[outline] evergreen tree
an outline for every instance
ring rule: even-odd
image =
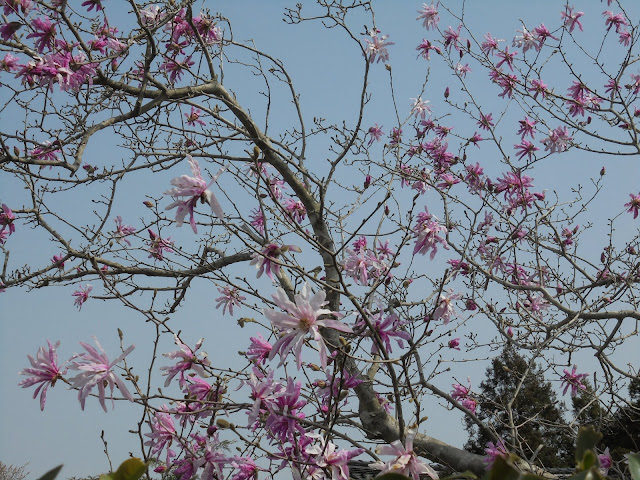
[[[547,468],[573,466],[573,438],[564,419],[565,405],[558,401],[550,383],[545,380],[542,369],[535,364],[527,373],[528,361],[517,353],[512,344],[507,344],[500,356],[494,359],[486,372],[486,378],[480,385],[481,394],[478,399],[477,416],[495,431],[509,449],[530,459],[539,447],[535,461]],[[465,447],[476,453],[484,454],[484,447],[492,439],[467,418],[466,427],[470,437]],[[517,437],[510,426],[508,403],[513,400],[510,409]],[[516,391],[522,380],[522,384],[516,396]]]

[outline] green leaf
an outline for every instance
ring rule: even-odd
[[[633,480],[640,480],[640,453],[628,454],[629,468]]]
[[[149,462],[146,463],[138,458],[129,458],[121,464],[115,472],[100,475],[99,480],[138,480],[145,472]]]
[[[507,460],[502,457],[496,457],[492,466],[488,473],[488,480],[516,480],[520,477],[520,473],[511,462]]]
[[[602,438],[602,434],[595,430],[593,426],[589,426],[587,427],[581,427],[579,430],[576,447],[576,451],[575,456],[577,464],[581,464],[587,450],[595,450],[595,448]]]
[[[597,457],[594,450],[586,450],[583,457],[578,466],[580,470],[588,470],[592,467],[597,466],[598,462]]]
[[[64,465],[59,465],[46,473],[37,480],[54,480],[58,475],[63,466]]]

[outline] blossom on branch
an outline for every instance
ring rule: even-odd
[[[188,346],[180,341],[177,335],[174,335],[174,340],[179,349],[162,355],[170,359],[179,359],[175,365],[162,367],[159,369],[165,372],[162,374],[167,376],[164,386],[168,387],[174,377],[179,374],[179,383],[180,387],[185,387],[186,381],[184,374],[187,370],[191,370],[201,377],[208,377],[203,367],[211,365],[206,353],[202,352],[200,354],[196,354],[202,345],[204,338],[199,339],[193,350]]]
[[[563,396],[567,391],[571,387],[571,396],[574,397],[577,395],[578,390],[586,390],[587,387],[581,383],[582,379],[588,376],[588,373],[577,374],[577,365],[574,365],[572,371],[570,372],[566,369],[564,369],[564,374],[562,378],[562,385],[566,385],[563,391]]]
[[[105,400],[105,391],[106,387],[110,387],[110,397],[114,406],[113,395],[114,387],[117,386],[123,396],[130,401],[135,401],[120,376],[113,371],[114,367],[124,359],[136,347],[133,345],[129,346],[121,355],[111,362],[109,360],[99,341],[94,337],[97,349],[86,343],[80,342],[86,353],[78,354],[72,357],[73,362],[69,368],[73,370],[77,370],[82,372],[70,379],[73,388],[78,390],[78,398],[80,402],[82,410],[84,410],[86,398],[90,395],[93,388],[97,386],[98,390],[98,395],[100,404],[105,412],[107,411]]]
[[[82,286],[77,290],[72,293],[72,296],[76,297],[75,302],[74,300],[74,305],[78,307],[79,310],[81,310],[82,306],[87,300],[92,289],[92,285],[88,284],[83,287]]]
[[[275,244],[268,244],[259,252],[254,253],[250,265],[255,265],[258,271],[257,278],[260,278],[264,272],[272,280],[274,280],[273,275],[278,275],[281,266],[278,262],[280,255],[285,252],[292,251],[300,253],[302,251],[299,246],[291,245],[284,245],[280,246]]]
[[[182,226],[186,214],[189,213],[190,217],[190,224],[194,232],[197,233],[197,229],[194,217],[194,208],[198,201],[202,203],[208,203],[212,212],[220,219],[224,219],[224,214],[220,205],[214,194],[208,189],[220,176],[225,171],[226,166],[221,167],[208,184],[202,179],[200,168],[197,160],[188,155],[186,156],[194,176],[182,175],[171,180],[171,184],[176,187],[165,192],[173,197],[191,197],[186,200],[178,200],[165,207],[165,211],[178,207],[176,211],[176,221],[178,226]]]
[[[38,351],[35,359],[29,354],[28,358],[32,367],[21,370],[20,374],[28,377],[17,384],[24,388],[28,388],[39,383],[33,395],[34,400],[40,392],[40,409],[44,410],[46,399],[47,390],[49,386],[54,387],[57,380],[61,378],[66,373],[67,369],[58,365],[58,359],[56,350],[60,343],[59,341],[52,345],[48,339],[48,350],[41,346]]]
[[[392,472],[401,474],[406,476],[410,476],[415,480],[419,480],[421,475],[426,474],[434,480],[439,478],[437,472],[430,466],[419,459],[413,449],[413,442],[417,432],[411,430],[407,430],[406,437],[404,446],[399,440],[396,440],[389,445],[376,447],[376,453],[383,455],[395,455],[395,459],[386,463],[379,461],[368,466],[382,471],[380,473]]]
[[[383,61],[388,63],[389,59],[389,55],[387,47],[395,43],[387,41],[388,35],[383,35],[378,38],[379,30],[372,29],[368,34],[370,38],[365,38],[364,40],[366,44],[364,48],[365,52],[364,54],[368,57],[369,63],[373,64],[377,57],[377,62]]]
[[[296,362],[299,370],[302,363],[302,347],[307,334],[311,334],[317,343],[323,370],[327,369],[327,354],[325,342],[318,327],[332,328],[344,332],[351,333],[352,329],[340,321],[321,317],[332,316],[339,319],[344,315],[322,307],[326,305],[326,294],[323,289],[312,295],[311,287],[306,281],[299,294],[294,294],[294,302],[290,301],[283,289],[279,288],[272,297],[276,305],[287,313],[268,308],[263,309],[263,314],[269,319],[273,326],[279,329],[282,335],[274,345],[269,356],[270,361],[279,352],[281,359],[279,365],[283,364],[288,353],[293,352],[296,358]]]

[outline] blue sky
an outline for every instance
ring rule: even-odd
[[[27,366],[26,354],[32,354],[49,339],[62,341],[61,358],[80,351],[78,341],[89,341],[93,335],[99,338],[112,358],[118,350],[117,327],[125,331],[125,347],[134,342],[137,348],[129,357],[132,363],[142,365],[149,361],[153,328],[113,302],[88,302],[79,313],[72,304],[71,286],[30,291],[12,289],[0,295],[1,329],[0,342],[0,422],[5,430],[0,440],[0,460],[13,464],[31,463],[28,468],[35,475],[64,462],[63,478],[100,473],[109,470],[99,433],[104,429],[110,455],[115,464],[140,448],[139,439],[127,432],[139,419],[137,407],[121,403],[105,414],[96,402],[88,401],[86,411],[81,411],[74,392],[65,392],[62,383],[49,390],[46,408],[41,413],[37,401],[31,399],[32,391],[18,388],[18,372]],[[257,47],[283,60],[299,92],[306,118],[325,117],[329,122],[354,121],[363,65],[360,55],[338,30],[325,30],[317,24],[289,26],[282,23],[282,10],[290,3],[257,1],[202,3],[230,19],[236,41],[254,40]],[[549,191],[566,189],[568,179],[586,183],[606,163],[606,201],[595,205],[592,212],[594,222],[621,210],[630,193],[639,191],[640,165],[634,157],[612,158],[572,151],[551,159],[538,172],[537,183]],[[434,38],[415,19],[421,2],[379,2],[374,2],[376,26],[396,44],[390,50],[396,96],[401,118],[408,116],[412,97],[419,95],[429,63],[416,57],[415,47],[425,38]],[[203,336],[211,342],[204,345],[212,362],[234,357],[244,344],[227,340],[246,336],[234,321],[215,310],[211,288],[195,283],[193,294],[176,316],[191,344]],[[478,40],[487,31],[510,42],[522,19],[529,25],[558,25],[562,2],[486,1],[466,4],[466,21]],[[390,99],[388,77],[382,64],[375,64],[370,75],[372,98],[366,110],[366,125],[376,122],[389,129],[394,123],[393,105]],[[460,416],[436,407],[437,414],[429,421],[426,433],[459,446],[467,439]],[[44,262],[59,250],[50,250],[47,238],[29,237],[26,232],[10,246],[13,257]],[[239,99],[257,115],[261,110],[259,94],[252,90],[253,79],[231,73],[226,85],[237,93]],[[149,180],[138,178],[124,194],[119,207],[133,216],[137,214]],[[438,70],[434,62],[424,97],[437,106],[445,87],[450,84],[450,73]],[[86,153],[97,165],[111,160],[113,139],[104,134]],[[588,30],[602,25],[601,11],[606,7],[599,2],[588,2],[584,38],[586,45],[593,41]],[[452,378],[481,377],[485,368],[482,362],[452,365]],[[475,86],[477,95],[499,111],[499,99],[483,77]],[[91,209],[82,205],[82,199],[69,197],[63,200],[80,215],[90,215]],[[290,105],[282,105],[282,115],[274,115],[276,129],[289,123]],[[125,1],[105,0],[105,7],[121,14],[127,10]],[[0,199],[4,200],[6,192],[18,194],[6,176],[1,177]],[[156,193],[165,190],[172,175],[166,173],[166,179],[154,179]],[[354,32],[361,32],[366,18],[350,21]],[[638,226],[627,221],[618,228],[632,233]],[[603,230],[594,231],[594,245],[607,233]],[[187,228],[171,234],[177,239],[188,234]],[[461,2],[442,2],[456,11]],[[174,347],[166,340],[161,351],[172,351]],[[452,118],[452,125],[463,125],[465,120]],[[2,118],[2,128],[6,128],[10,120]],[[324,160],[329,154],[312,152]]]

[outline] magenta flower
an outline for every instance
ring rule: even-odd
[[[36,18],[32,20],[33,32],[26,37],[28,39],[35,38],[35,45],[39,53],[43,53],[45,49],[52,49],[55,40],[56,30],[55,31],[56,23],[52,24],[49,18]]]
[[[454,349],[460,351],[459,344],[460,346],[460,338],[454,338],[454,339],[448,341],[448,346],[450,349]]]
[[[450,25],[448,28],[443,34],[444,48],[451,52],[451,48],[454,47],[458,52],[462,51],[459,45],[460,35],[460,31],[462,26],[461,23],[455,31]]]
[[[15,22],[11,22],[4,24],[0,25],[0,38],[8,42],[11,38],[23,25],[22,23],[13,21]]]
[[[4,9],[3,13],[8,16],[13,13],[19,13],[19,9],[24,14],[28,13],[31,8],[31,0],[6,0],[3,2]]]
[[[64,266],[65,262],[63,261],[64,255],[62,254],[58,254],[60,255],[53,255],[52,259],[51,260],[52,264],[58,268],[60,270],[64,269]]]
[[[259,232],[264,235],[265,231],[265,221],[264,216],[262,212],[259,208],[256,208],[251,211],[250,220],[250,224]]]
[[[496,69],[499,69],[505,62],[511,71],[513,71],[513,62],[515,57],[518,53],[518,51],[509,52],[509,48],[510,47],[506,46],[504,51],[500,51],[497,55],[501,59],[496,65]]]
[[[0,60],[0,70],[8,72],[15,71],[19,70],[19,58],[14,56],[10,53],[6,53],[2,60]],[[0,29],[1,31],[1,26]]]
[[[535,79],[531,81],[531,85],[532,85],[528,90],[534,93],[533,98],[537,99],[538,94],[541,94],[543,99],[546,97],[547,91],[547,85],[540,79]]]
[[[529,119],[525,116],[524,120],[519,120],[520,127],[516,134],[521,135],[521,140],[524,140],[524,136],[530,135],[533,140],[535,137],[535,132],[534,128],[537,122]]]
[[[263,338],[261,334],[256,337],[250,337],[251,343],[249,348],[246,353],[248,358],[253,362],[258,365],[263,364],[269,356],[272,349],[272,345],[267,341]]]
[[[237,471],[231,478],[231,480],[254,480],[258,478],[258,472],[261,470],[255,463],[251,458],[245,457],[233,457],[231,464]]]
[[[419,212],[417,222],[413,232],[416,240],[413,252],[414,255],[418,253],[424,255],[430,251],[430,257],[432,261],[437,253],[437,247],[439,243],[446,249],[448,249],[446,240],[440,236],[440,233],[447,234],[447,228],[439,224],[438,219],[429,213],[426,206],[424,212]]]
[[[275,244],[268,244],[258,253],[254,253],[250,265],[255,265],[258,271],[257,278],[261,277],[264,272],[272,280],[274,280],[273,275],[277,275],[280,270],[280,265],[278,261],[281,254],[290,251],[299,252],[303,251],[298,246],[292,245],[285,245],[279,246]]]
[[[494,444],[493,442],[488,442],[485,451],[486,455],[483,460],[487,465],[488,468],[493,464],[498,457],[507,458],[508,454],[508,451],[505,446],[503,441],[499,440],[498,444]]]
[[[92,285],[88,284],[82,288],[82,286],[77,290],[72,293],[72,296],[75,296],[76,298],[73,304],[78,307],[79,310],[81,310],[82,306],[87,300],[92,289]]]
[[[432,467],[418,459],[413,449],[413,442],[417,432],[408,429],[404,447],[399,440],[396,440],[389,445],[377,447],[376,452],[382,455],[393,455],[397,458],[389,462],[385,463],[379,461],[368,466],[382,471],[380,473],[393,472],[412,477],[415,480],[419,480],[421,475],[426,474],[430,477],[435,480],[439,478],[437,473]]]
[[[375,126],[370,127],[367,133],[371,136],[368,143],[368,147],[372,145],[374,141],[378,141],[379,142],[381,138],[384,134],[381,127],[376,123]]]
[[[635,220],[638,216],[640,211],[640,193],[637,195],[629,194],[631,200],[630,202],[625,204],[624,207],[628,207],[627,213],[633,213]]]
[[[582,390],[586,390],[586,386],[581,383],[582,379],[588,376],[588,373],[577,374],[577,367],[578,366],[574,365],[571,373],[566,369],[564,369],[564,374],[562,378],[562,382],[561,386],[566,384],[562,394],[566,394],[567,390],[571,387],[571,396],[574,397],[577,395],[578,389]]]
[[[377,56],[377,62],[383,61],[388,62],[389,60],[389,55],[387,47],[395,43],[387,41],[388,35],[383,35],[378,38],[380,31],[373,29],[368,34],[370,38],[365,38],[364,40],[366,44],[364,48],[366,57],[367,55],[371,64],[373,64],[376,60]]]
[[[612,458],[609,451],[609,447],[607,447],[602,454],[598,454],[598,463],[601,470],[607,475],[608,471],[612,466],[613,462],[612,463]]]
[[[471,385],[470,378],[468,378],[469,385],[468,387],[458,384],[452,385],[453,389],[451,394],[452,398],[456,400],[463,406],[469,410],[474,413],[476,412],[477,403],[471,396]]]
[[[495,51],[499,49],[499,42],[506,41],[501,39],[496,39],[492,37],[491,33],[484,34],[485,41],[481,44],[481,48],[486,55],[492,55]]]
[[[531,161],[535,152],[539,150],[539,148],[535,146],[532,142],[523,139],[521,143],[522,144],[514,145],[514,147],[518,153],[516,155],[519,160],[521,160],[526,156],[528,157],[529,161]]]
[[[214,194],[208,189],[220,176],[226,168],[226,166],[222,167],[211,180],[208,184],[202,178],[199,163],[188,154],[187,159],[190,165],[194,177],[184,175],[175,178],[171,180],[171,184],[177,187],[164,192],[174,197],[191,197],[186,200],[177,200],[164,209],[168,210],[178,207],[176,211],[176,221],[178,226],[182,226],[186,214],[189,213],[190,217],[190,224],[194,232],[197,233],[197,229],[194,217],[194,208],[199,199],[202,203],[209,203],[212,212],[220,219],[224,219],[224,213]]]
[[[477,123],[480,128],[489,131],[494,125],[492,116],[492,112],[488,114],[482,114],[480,115],[480,119]]]
[[[423,39],[422,43],[415,48],[420,52],[420,56],[421,56],[426,60],[430,60],[430,51],[432,50],[436,52],[437,54],[441,54],[441,49],[433,44],[427,39]]]
[[[207,354],[203,352],[196,354],[202,345],[204,339],[202,338],[197,342],[194,351],[185,344],[181,342],[177,335],[174,335],[175,344],[179,346],[179,349],[162,355],[170,359],[179,359],[178,363],[172,366],[165,366],[160,368],[167,377],[164,386],[168,387],[175,376],[180,373],[179,382],[180,387],[184,387],[186,383],[184,375],[185,371],[191,370],[201,377],[208,376],[203,367],[210,366],[210,362],[207,357]]]
[[[87,11],[91,11],[95,8],[96,12],[103,10],[102,3],[101,5],[101,0],[86,0],[80,5],[87,8],[88,6]]]
[[[157,260],[164,260],[164,252],[173,252],[172,247],[174,243],[170,238],[166,239],[163,239],[157,234],[150,229],[147,230],[150,236],[150,245],[148,250],[150,253],[149,258],[153,258]]]
[[[307,214],[306,209],[301,201],[290,198],[286,198],[283,203],[284,208],[291,218],[297,223],[301,223],[305,219]]]
[[[160,66],[162,70],[165,70],[169,75],[170,82],[173,83],[180,80],[185,70],[187,70],[195,64],[190,55],[181,62],[174,58],[172,59],[168,59]]]
[[[21,370],[20,374],[29,377],[18,383],[23,388],[28,388],[39,383],[33,395],[34,400],[40,392],[40,409],[44,410],[46,399],[47,390],[49,386],[54,387],[57,380],[62,378],[68,369],[63,369],[58,365],[58,361],[56,349],[60,344],[59,340],[53,346],[48,339],[48,352],[44,347],[40,347],[38,351],[35,359],[29,354],[28,358],[32,367]]]
[[[293,350],[299,370],[302,363],[302,348],[306,335],[311,333],[317,344],[323,369],[327,369],[327,357],[326,346],[318,327],[332,328],[339,331],[351,333],[353,329],[339,321],[327,318],[319,319],[323,316],[330,315],[340,319],[342,314],[323,308],[326,304],[326,294],[322,289],[311,296],[312,292],[309,285],[306,281],[300,292],[294,296],[295,303],[289,300],[283,289],[278,289],[276,294],[271,296],[278,307],[286,311],[285,313],[269,308],[263,309],[263,313],[275,327],[281,331],[282,335],[273,347],[268,359],[273,359],[276,353],[280,353],[281,360],[280,365],[284,363],[287,354]]]
[[[206,126],[206,122],[200,119],[201,110],[192,106],[191,108],[191,112],[188,114],[184,114],[187,120],[187,125],[191,126],[195,126],[196,123],[202,126]]]
[[[113,372],[113,368],[125,358],[136,347],[133,345],[129,346],[122,354],[113,361],[109,362],[108,358],[97,338],[93,337],[98,349],[81,341],[80,343],[87,353],[77,354],[72,357],[73,362],[69,368],[73,370],[78,370],[82,372],[69,380],[73,383],[72,387],[78,390],[78,398],[80,402],[82,410],[84,410],[86,398],[90,395],[93,388],[98,386],[98,395],[100,404],[105,412],[107,411],[105,400],[105,390],[107,386],[110,387],[110,397],[114,406],[113,396],[114,386],[117,386],[121,394],[130,401],[135,401],[120,376]]]
[[[614,14],[612,11],[607,10],[602,13],[606,18],[605,21],[605,26],[607,26],[607,31],[614,27],[615,27],[616,33],[620,33],[620,29],[624,26],[628,26],[629,25],[623,13]]]
[[[241,305],[246,298],[247,297],[242,296],[237,288],[233,288],[226,286],[222,288],[218,288],[218,291],[223,295],[214,300],[217,302],[216,309],[223,305],[223,315],[226,313],[228,307],[230,315],[233,315],[233,310],[234,306]]]
[[[363,337],[368,337],[375,338],[374,332],[377,334],[388,353],[392,353],[391,338],[394,337],[399,347],[404,348],[403,340],[407,341],[411,341],[411,335],[401,328],[408,322],[402,320],[394,313],[386,315],[380,304],[378,311],[367,317],[373,328],[373,332],[368,326],[363,318],[354,325],[354,331]],[[380,351],[378,342],[374,340],[370,352],[374,354]]]
[[[246,385],[250,387],[251,391],[250,397],[254,402],[248,414],[248,427],[256,422],[260,416],[260,412],[265,410],[271,412],[277,408],[275,400],[283,395],[285,389],[282,384],[273,380],[275,371],[271,370],[266,376],[257,369],[254,369],[248,380],[242,381],[240,385]]]
[[[573,12],[574,6],[570,7],[568,5],[565,7],[566,11],[561,13],[561,18],[564,19],[564,23],[565,27],[569,28],[569,32],[572,33],[575,27],[578,26],[581,32],[583,31],[583,27],[579,20],[579,18],[583,16],[585,12]]]
[[[15,232],[15,226],[14,224],[15,216],[10,208],[3,204],[1,205],[2,210],[0,213],[0,224],[3,228],[0,228],[0,232],[4,232],[7,227],[9,236]]]
[[[124,237],[135,233],[135,228],[131,226],[123,225],[121,216],[117,216],[114,220],[116,224],[116,231],[113,232],[113,236],[118,242],[123,241],[129,246],[131,246],[131,242]]]
[[[423,19],[423,26],[428,30],[432,29],[435,30],[437,29],[437,25],[439,21],[438,11],[437,9],[439,2],[434,6],[433,0],[430,6],[425,3],[423,3],[421,10],[418,10],[419,16],[415,19],[419,20]]]

